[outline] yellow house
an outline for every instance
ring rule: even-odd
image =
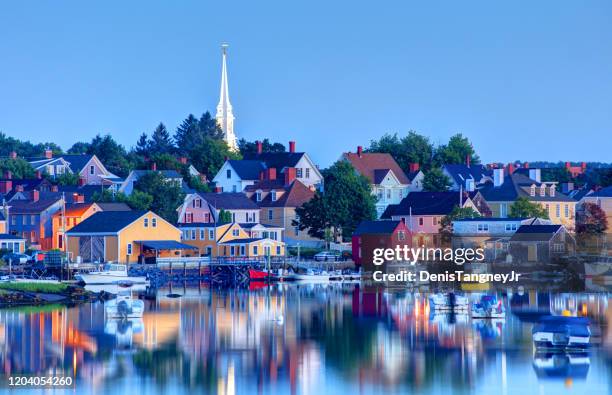
[[[285,243],[281,242],[279,237],[275,240],[269,237],[256,237],[238,223],[226,223],[222,224],[206,223],[184,223],[186,224],[178,224],[182,232],[182,240],[184,243],[197,248],[197,254],[203,256],[241,258],[254,258],[270,256],[285,256]],[[188,251],[186,255],[191,254]]]
[[[573,231],[575,227],[575,213],[576,201],[570,197],[556,190],[556,182],[542,182],[536,179],[533,179],[524,174],[519,174],[518,171],[513,174],[504,176],[502,175],[494,176],[494,183],[487,186],[480,191],[492,211],[492,217],[501,218],[505,218],[509,217],[512,205],[519,198],[525,198],[532,203],[538,204],[544,208],[548,213],[549,217],[553,224],[563,225],[568,230]],[[503,169],[495,169],[495,171],[503,171]]]
[[[66,232],[67,248],[69,259],[76,261],[80,260],[84,262],[111,262],[132,263],[139,262],[154,263],[156,258],[163,258],[180,257],[185,250],[190,251],[195,248],[181,243],[181,231],[158,215],[150,211],[102,211],[93,215]]]

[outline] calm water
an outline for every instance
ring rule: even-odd
[[[97,303],[70,308],[54,307],[0,310],[0,364],[4,375],[61,373],[75,377],[77,393],[147,394],[152,393],[276,394],[347,393],[400,393],[415,392],[427,394],[467,393],[523,394],[608,393],[612,387],[612,332],[605,323],[612,317],[612,306],[607,293],[544,293],[511,291],[499,293],[508,309],[507,319],[493,322],[472,320],[467,316],[431,315],[425,292],[368,293],[354,285],[315,286],[311,285],[279,285],[268,288],[220,291],[201,286],[167,288],[141,295],[145,299],[146,311],[142,319],[125,322],[105,321],[103,303]],[[586,314],[594,321],[591,327],[596,347],[586,356],[570,363],[565,356],[534,355],[531,340],[532,321],[542,312],[564,310]],[[169,298],[170,293],[183,294],[181,298]]]

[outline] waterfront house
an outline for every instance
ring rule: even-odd
[[[509,216],[511,206],[518,198],[523,197],[533,203],[541,205],[547,212],[551,221],[555,224],[562,224],[568,229],[574,229],[575,209],[576,201],[564,194],[556,190],[556,182],[542,182],[540,169],[524,169],[515,172],[510,168],[507,175],[503,169],[493,169],[493,182],[488,182],[480,191],[492,211],[492,216],[504,218]]]
[[[510,261],[518,263],[523,263],[527,262],[536,263],[546,263],[553,262],[564,256],[575,254],[576,246],[575,240],[563,225],[556,224],[554,225],[522,225],[509,240],[508,253],[511,257]]]
[[[186,195],[183,203],[177,209],[179,223],[213,223],[219,221],[219,215],[222,209],[231,214],[232,222],[245,223],[259,223],[260,210],[256,203],[251,200],[243,193],[226,192],[216,193],[208,193],[196,192]]]
[[[36,190],[43,192],[51,190],[52,186],[51,182],[43,177],[41,172],[36,172],[34,178],[22,179],[14,178],[11,171],[5,171],[2,178],[0,178],[0,201],[3,200],[9,201],[17,196],[18,199],[20,195],[25,196],[24,193],[37,189]]]
[[[492,181],[491,172],[485,166],[478,164],[474,165],[468,164],[444,164],[441,171],[451,180],[451,187],[448,189],[457,191],[462,190],[473,191],[483,184]]]
[[[354,263],[359,266],[363,264],[368,265],[373,264],[374,250],[378,248],[386,249],[406,246],[411,247],[411,241],[410,232],[403,221],[380,220],[376,221],[364,221],[359,224],[352,236],[352,254]]]
[[[153,163],[150,170],[132,170],[118,188],[118,192],[122,193],[129,196],[133,192],[135,185],[142,176],[155,172],[159,173],[163,176],[165,181],[169,183],[173,183],[182,188],[185,193],[189,193],[193,192],[184,181],[182,175],[175,170],[157,170],[156,164]]]
[[[262,143],[257,141],[257,150],[254,154],[246,155],[243,160],[226,160],[222,167],[213,179],[214,184],[224,192],[242,192],[246,186],[255,184],[260,178],[262,171],[269,169],[273,169],[279,177],[285,177],[288,173],[290,178],[294,178],[300,180],[304,185],[319,187],[323,183],[323,178],[317,167],[306,152],[296,152],[296,146],[294,141],[289,142],[289,152],[263,152]]]
[[[259,233],[249,226],[244,227],[240,224],[236,223],[224,223],[220,224],[210,223],[183,223],[178,225],[182,232],[182,241],[187,244],[197,248],[197,251],[186,253],[188,254],[195,253],[201,256],[219,257],[240,259],[241,258],[263,258],[267,256],[274,256],[279,257],[285,255],[285,245],[277,233],[279,229],[276,229],[274,237],[278,239],[272,239],[270,234]]]
[[[93,262],[109,262],[132,263],[141,262],[154,263],[157,258],[175,258],[194,248],[180,242],[181,238],[181,231],[158,215],[150,211],[99,211],[75,226],[66,232],[66,244],[70,259],[74,261]]]
[[[408,194],[410,186],[410,181],[404,172],[390,154],[386,153],[369,153],[363,152],[362,146],[358,146],[356,153],[347,152],[342,154],[341,160],[345,160],[351,164],[356,172],[368,179],[372,193],[376,198],[376,210],[379,218],[385,210],[390,204],[398,204]]]
[[[27,198],[13,199],[7,203],[9,215],[9,232],[14,235],[20,235],[32,247],[47,250],[52,248],[53,236],[52,218],[54,214],[62,208],[64,202],[61,196],[42,196],[39,190],[32,190]]]
[[[612,186],[608,186],[610,187],[603,188],[596,191],[593,191],[583,196],[580,200],[578,204],[580,210],[585,203],[591,203],[595,204],[601,208],[605,212],[607,220],[608,227],[605,233],[612,234]]]
[[[285,229],[284,240],[289,245],[296,245],[316,247],[320,246],[324,241],[309,235],[307,229],[301,231],[298,226],[294,225],[294,221],[300,221],[296,213],[296,209],[313,198],[315,194],[314,187],[308,187],[298,180],[287,177],[281,179],[275,178],[275,173],[268,171],[264,180],[259,181],[254,185],[246,187],[245,192],[246,196],[260,207],[260,222],[267,226],[273,226]]]
[[[390,219],[396,221],[401,221],[405,223],[411,234],[412,240],[412,245],[419,246],[433,247],[440,245],[440,223],[443,217],[451,213],[454,207],[471,208],[480,214],[480,212],[469,195],[470,194],[451,191],[441,192],[423,192],[412,192],[398,204],[394,205],[389,205],[381,217],[384,219]],[[473,197],[478,198],[478,192],[474,192]]]
[[[25,249],[25,244],[26,240],[20,236],[9,234],[4,233],[0,233],[0,252],[24,253]]]
[[[69,230],[94,214],[103,210],[95,203],[67,203],[64,208],[53,214],[52,221],[52,233],[53,235],[52,248],[57,249],[64,250],[65,244],[65,232]]]
[[[550,224],[550,221],[537,218],[508,218],[481,217],[477,218],[469,218],[454,220],[452,223],[452,248],[484,248],[487,261],[503,259],[508,251],[508,244],[511,237],[522,225]]]

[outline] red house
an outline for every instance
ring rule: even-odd
[[[394,248],[398,245],[411,247],[411,234],[403,221],[383,220],[377,221],[362,221],[355,231],[352,236],[352,250],[353,260],[357,266],[363,263],[368,264],[373,263],[374,249],[381,248]]]

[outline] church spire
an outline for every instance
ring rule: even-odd
[[[233,126],[234,122],[234,118],[231,104],[229,99],[229,95],[227,71],[227,44],[222,44],[222,70],[219,102],[217,106],[216,119],[224,133],[224,139],[232,151],[238,151],[237,140]]]

